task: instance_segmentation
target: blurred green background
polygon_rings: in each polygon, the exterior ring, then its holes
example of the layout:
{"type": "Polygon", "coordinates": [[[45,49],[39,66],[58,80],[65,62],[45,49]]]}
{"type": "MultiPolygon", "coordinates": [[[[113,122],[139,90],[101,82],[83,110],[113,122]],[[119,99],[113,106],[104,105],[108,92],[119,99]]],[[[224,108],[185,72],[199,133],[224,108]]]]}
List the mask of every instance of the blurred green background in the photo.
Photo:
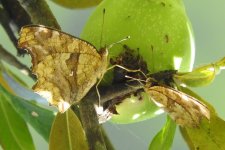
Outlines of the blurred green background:
{"type": "MultiPolygon", "coordinates": [[[[207,0],[200,0],[196,1],[190,0],[184,0],[187,13],[191,21],[193,27],[195,38],[196,48],[195,67],[201,65],[213,62],[225,56],[225,0],[219,0],[215,1],[207,0]]],[[[117,150],[146,150],[150,142],[154,136],[161,128],[164,124],[166,115],[162,115],[156,118],[138,123],[126,125],[119,125],[110,123],[105,123],[104,126],[113,144],[117,150]]],[[[69,10],[61,7],[49,1],[48,2],[50,7],[62,28],[62,30],[78,37],[86,21],[94,8],[75,10],[69,10]]],[[[225,112],[224,108],[225,98],[225,71],[220,73],[220,75],[216,77],[214,83],[209,86],[200,88],[194,88],[193,90],[211,103],[215,108],[221,118],[225,119],[225,112]]],[[[176,134],[172,150],[188,149],[177,128],[176,134]]],[[[47,150],[49,145],[31,128],[34,133],[34,140],[38,150],[47,150]]],[[[16,51],[8,39],[7,34],[1,34],[0,39],[0,43],[4,45],[5,48],[10,49],[12,53],[16,54],[16,51]]],[[[26,63],[30,61],[29,57],[19,59],[26,63]]],[[[3,30],[0,26],[0,33],[3,33],[3,30]]],[[[33,83],[30,79],[30,87],[33,83]]]]}

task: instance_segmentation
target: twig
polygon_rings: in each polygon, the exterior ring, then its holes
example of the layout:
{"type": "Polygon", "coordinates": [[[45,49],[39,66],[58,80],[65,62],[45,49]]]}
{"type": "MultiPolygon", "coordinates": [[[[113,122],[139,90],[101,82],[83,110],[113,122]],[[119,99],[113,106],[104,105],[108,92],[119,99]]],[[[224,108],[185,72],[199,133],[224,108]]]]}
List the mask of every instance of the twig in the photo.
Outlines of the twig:
{"type": "Polygon", "coordinates": [[[33,80],[36,80],[36,78],[32,73],[30,69],[25,65],[23,64],[14,56],[7,51],[0,45],[0,60],[3,60],[9,64],[12,65],[18,69],[23,73],[26,75],[30,76],[33,80]]]}

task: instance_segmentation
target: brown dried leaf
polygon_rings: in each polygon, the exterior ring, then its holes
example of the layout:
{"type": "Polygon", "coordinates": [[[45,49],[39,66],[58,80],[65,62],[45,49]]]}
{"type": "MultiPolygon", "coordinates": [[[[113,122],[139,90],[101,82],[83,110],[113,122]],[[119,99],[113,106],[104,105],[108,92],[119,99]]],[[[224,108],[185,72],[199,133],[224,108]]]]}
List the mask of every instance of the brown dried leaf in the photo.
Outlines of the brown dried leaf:
{"type": "Polygon", "coordinates": [[[149,87],[145,86],[145,91],[149,94],[151,98],[156,104],[157,105],[166,111],[173,120],[178,124],[182,126],[194,127],[198,126],[202,118],[203,117],[207,117],[205,118],[210,119],[210,113],[206,105],[199,101],[195,98],[184,93],[168,87],[160,86],[155,86],[149,87]]]}
{"type": "Polygon", "coordinates": [[[107,49],[103,49],[99,54],[95,47],[87,42],[68,34],[58,30],[53,29],[48,27],[37,25],[30,25],[22,28],[20,32],[20,37],[18,43],[19,48],[27,49],[31,55],[33,64],[32,69],[33,73],[37,75],[38,81],[33,87],[34,91],[38,93],[44,97],[48,100],[50,104],[58,107],[60,112],[64,112],[68,109],[70,105],[81,100],[90,89],[96,82],[97,78],[99,78],[103,75],[106,70],[107,64],[107,49]]]}

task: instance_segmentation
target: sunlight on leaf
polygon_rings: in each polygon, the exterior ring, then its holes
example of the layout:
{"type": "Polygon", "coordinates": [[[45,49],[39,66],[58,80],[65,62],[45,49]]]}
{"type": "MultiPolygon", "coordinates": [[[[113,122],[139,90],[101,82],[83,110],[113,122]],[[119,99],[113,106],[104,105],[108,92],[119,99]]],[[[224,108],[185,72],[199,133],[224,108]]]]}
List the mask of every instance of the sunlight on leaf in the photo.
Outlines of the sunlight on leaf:
{"type": "Polygon", "coordinates": [[[88,146],[86,141],[86,137],[83,130],[82,126],[79,120],[75,114],[71,109],[69,109],[64,113],[58,113],[56,117],[51,130],[49,146],[49,150],[74,150],[88,150],[88,146]]]}
{"type": "Polygon", "coordinates": [[[178,82],[179,83],[181,83],[191,87],[195,87],[204,86],[208,85],[212,83],[216,75],[219,74],[220,71],[225,68],[225,58],[222,59],[214,63],[210,64],[200,67],[199,67],[195,69],[191,72],[183,73],[178,73],[174,75],[174,80],[178,82]]]}
{"type": "Polygon", "coordinates": [[[73,9],[78,8],[83,8],[92,7],[97,5],[103,0],[51,0],[57,4],[67,8],[73,9]]]}
{"type": "Polygon", "coordinates": [[[175,132],[176,130],[176,123],[169,117],[167,117],[167,121],[165,125],[157,134],[152,141],[149,147],[149,150],[169,150],[172,146],[173,141],[175,132]]]}
{"type": "Polygon", "coordinates": [[[25,122],[21,117],[14,109],[9,103],[10,97],[6,91],[0,84],[0,119],[1,117],[0,126],[0,139],[3,149],[27,150],[33,150],[35,149],[34,146],[32,139],[27,126],[25,122]]]}
{"type": "MultiPolygon", "coordinates": [[[[181,132],[185,139],[188,144],[189,148],[192,150],[200,149],[201,150],[224,150],[225,148],[225,132],[223,131],[225,128],[225,121],[218,117],[213,107],[209,104],[207,104],[207,105],[210,110],[211,114],[210,123],[206,120],[202,120],[202,122],[199,127],[195,128],[181,128],[181,132]]],[[[199,99],[200,100],[206,102],[203,99],[193,92],[185,88],[182,88],[182,92],[183,91],[199,99]]]]}

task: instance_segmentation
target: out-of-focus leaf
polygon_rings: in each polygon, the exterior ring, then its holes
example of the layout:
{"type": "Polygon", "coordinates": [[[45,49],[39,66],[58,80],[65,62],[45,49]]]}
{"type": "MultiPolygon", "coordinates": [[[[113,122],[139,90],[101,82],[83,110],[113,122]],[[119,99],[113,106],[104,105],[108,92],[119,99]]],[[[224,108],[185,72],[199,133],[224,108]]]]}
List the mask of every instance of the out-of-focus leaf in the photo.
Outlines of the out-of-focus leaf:
{"type": "Polygon", "coordinates": [[[3,89],[2,90],[3,92],[7,94],[11,103],[14,107],[15,109],[23,118],[26,121],[31,124],[32,127],[41,135],[42,135],[47,142],[50,134],[51,126],[55,116],[52,111],[50,111],[39,106],[29,101],[23,99],[19,97],[15,96],[12,95],[3,89]]]}
{"type": "Polygon", "coordinates": [[[225,69],[225,57],[215,63],[215,65],[220,67],[220,71],[221,70],[225,69]]]}
{"type": "Polygon", "coordinates": [[[22,86],[27,87],[28,87],[28,85],[14,73],[9,69],[6,70],[8,75],[12,77],[13,77],[14,80],[22,85],[22,86]]]}
{"type": "Polygon", "coordinates": [[[88,145],[86,139],[86,135],[85,137],[84,131],[81,124],[79,120],[75,114],[71,109],[68,109],[65,113],[61,114],[62,113],[58,113],[53,124],[50,136],[49,145],[49,150],[88,150],[88,145]]]}
{"type": "Polygon", "coordinates": [[[16,96],[12,95],[4,89],[0,87],[0,91],[7,95],[9,102],[13,105],[15,109],[23,118],[26,121],[30,124],[31,124],[34,129],[41,135],[42,135],[47,142],[50,134],[51,126],[55,116],[52,111],[50,111],[32,103],[33,102],[28,101],[16,96]]]}
{"type": "Polygon", "coordinates": [[[8,91],[12,93],[14,92],[12,90],[4,79],[1,72],[0,73],[0,85],[6,89],[8,91]]]}
{"type": "Polygon", "coordinates": [[[182,83],[188,86],[193,87],[205,86],[211,84],[213,81],[215,77],[221,70],[225,69],[225,56],[224,58],[214,63],[210,64],[200,67],[199,67],[195,69],[191,72],[183,73],[178,73],[174,75],[174,80],[178,82],[182,83]]]}
{"type": "Polygon", "coordinates": [[[174,136],[176,129],[176,123],[169,117],[167,117],[167,121],[165,125],[157,134],[152,141],[149,147],[149,150],[169,150],[171,147],[173,142],[174,136]]]}
{"type": "Polygon", "coordinates": [[[3,149],[10,150],[33,150],[35,149],[34,146],[32,139],[27,126],[25,122],[21,117],[14,109],[9,102],[10,98],[10,97],[6,91],[0,84],[0,119],[1,117],[0,126],[0,142],[3,148],[3,149]]]}
{"type": "Polygon", "coordinates": [[[102,0],[51,0],[57,4],[67,8],[73,9],[78,8],[85,8],[95,6],[99,4],[102,0]]]}
{"type": "MultiPolygon", "coordinates": [[[[180,128],[183,135],[191,150],[201,149],[208,150],[225,150],[225,132],[223,131],[225,128],[225,121],[218,117],[213,107],[209,104],[207,104],[211,114],[210,115],[210,121],[204,120],[202,120],[202,122],[199,127],[193,128],[180,128]]],[[[196,94],[193,92],[185,88],[182,88],[182,91],[187,93],[188,94],[193,96],[204,102],[206,100],[204,100],[196,94]]]]}

